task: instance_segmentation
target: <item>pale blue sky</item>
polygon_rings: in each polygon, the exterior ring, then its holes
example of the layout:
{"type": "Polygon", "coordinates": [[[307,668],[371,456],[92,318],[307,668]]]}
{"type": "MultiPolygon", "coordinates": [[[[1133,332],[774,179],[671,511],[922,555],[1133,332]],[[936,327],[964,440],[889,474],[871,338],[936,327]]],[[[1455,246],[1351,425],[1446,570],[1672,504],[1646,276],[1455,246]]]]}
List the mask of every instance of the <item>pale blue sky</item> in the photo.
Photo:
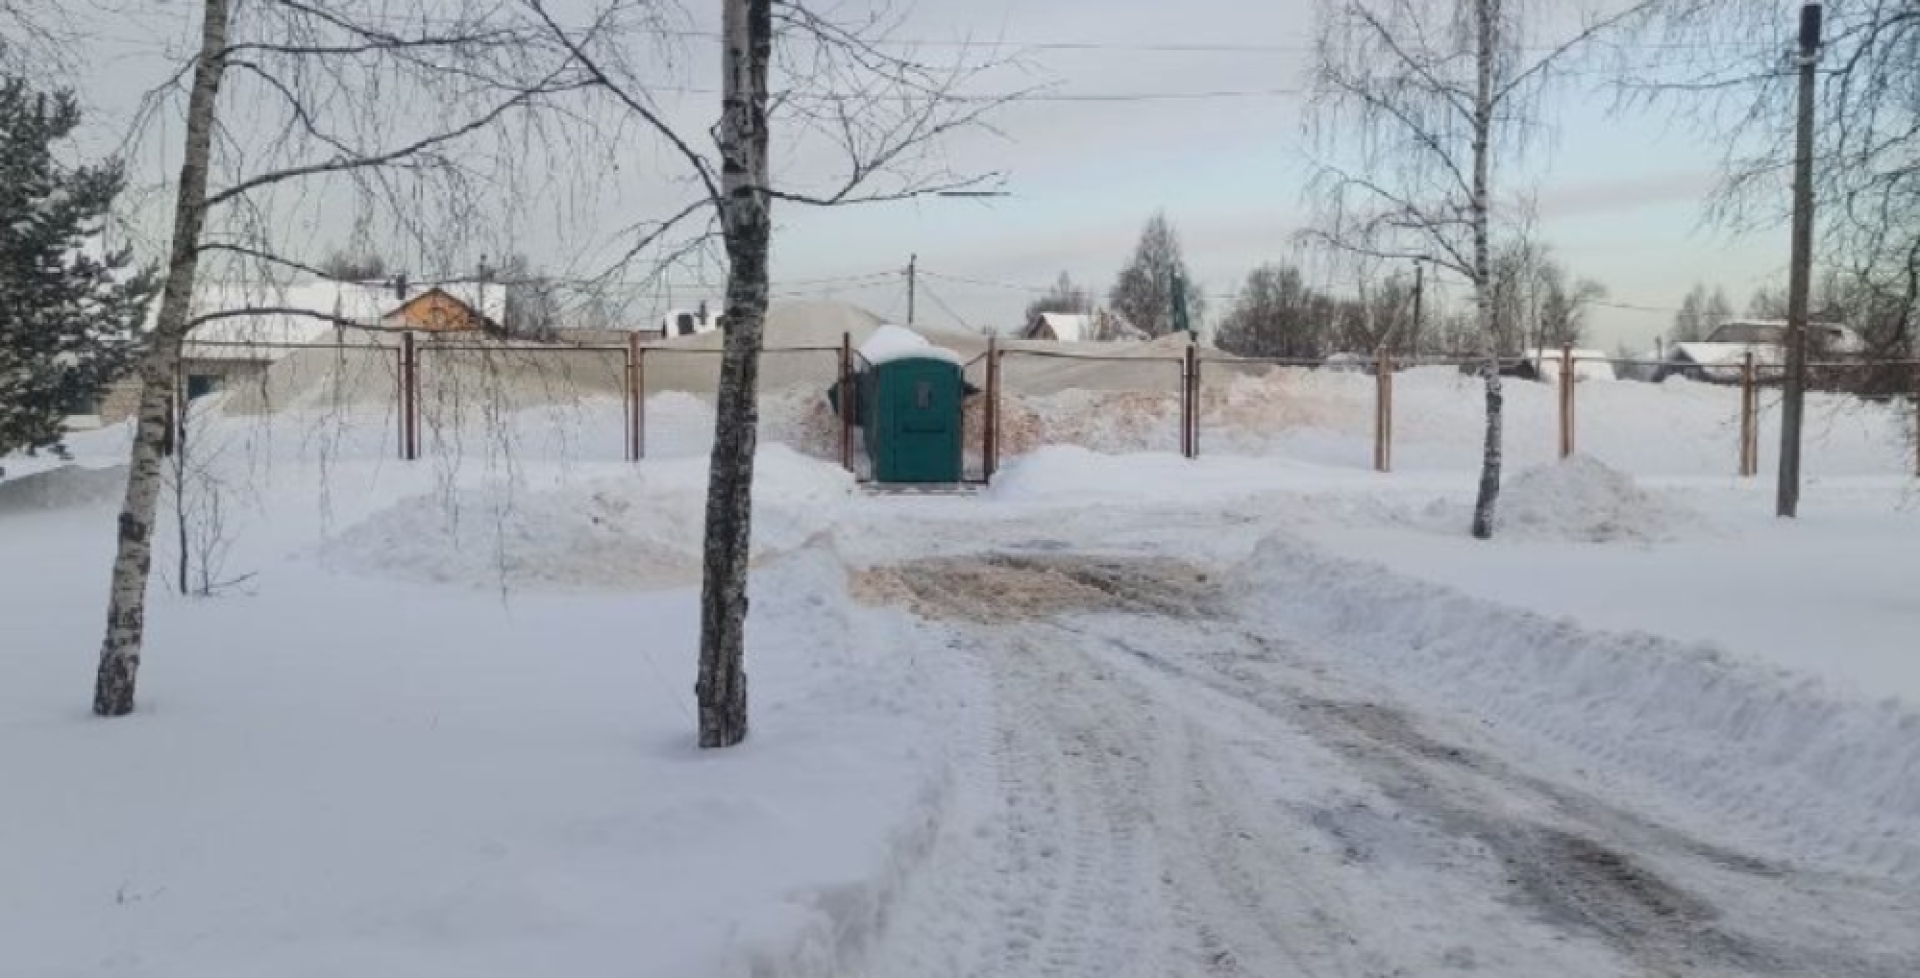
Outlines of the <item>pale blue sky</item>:
{"type": "MultiPolygon", "coordinates": [[[[1300,96],[1262,96],[1184,101],[1037,103],[1010,107],[994,119],[1001,133],[961,135],[944,149],[962,170],[1005,170],[1010,198],[988,202],[943,200],[827,211],[781,208],[775,250],[775,279],[806,280],[900,269],[915,251],[927,272],[987,281],[1044,287],[1062,270],[1103,291],[1129,253],[1142,221],[1164,207],[1182,235],[1195,276],[1210,294],[1231,293],[1252,266],[1289,256],[1307,208],[1300,96]]],[[[1701,227],[1702,209],[1723,147],[1656,114],[1611,112],[1611,93],[1568,83],[1544,107],[1555,133],[1523,162],[1498,169],[1505,191],[1538,194],[1537,230],[1576,273],[1603,281],[1619,304],[1673,307],[1696,280],[1725,285],[1737,305],[1784,268],[1785,232],[1734,238],[1701,227]]],[[[897,36],[932,39],[999,37],[1011,42],[1082,42],[1123,47],[1116,50],[1027,52],[1026,73],[987,80],[990,85],[1048,84],[1061,93],[1156,93],[1301,89],[1312,35],[1312,3],[1234,0],[927,0],[906,16],[897,36]],[[1262,45],[1282,50],[1178,52],[1123,49],[1180,43],[1262,45]]],[[[96,109],[90,145],[107,146],[125,132],[134,96],[164,75],[168,47],[177,54],[191,33],[192,3],[84,0],[132,9],[95,15],[104,36],[82,61],[81,85],[96,109]]],[[[561,211],[537,201],[513,219],[513,236],[539,260],[584,265],[620,224],[664,207],[668,199],[657,178],[595,191],[596,206],[561,211]]],[[[931,323],[950,323],[944,305],[971,325],[1012,326],[1029,296],[1018,291],[929,278],[921,315],[931,323]]],[[[1647,344],[1671,320],[1668,313],[1601,308],[1592,316],[1596,341],[1647,344]]],[[[170,174],[175,126],[151,133],[134,165],[149,182],[170,174]]],[[[881,282],[841,293],[884,314],[904,315],[904,283],[881,282]]],[[[674,116],[701,135],[715,108],[710,96],[689,95],[669,104],[674,116]]],[[[658,154],[637,146],[625,171],[650,174],[658,154]]],[[[706,83],[708,57],[695,51],[682,82],[706,83]]],[[[718,4],[688,3],[689,23],[712,23],[718,4]]],[[[306,236],[336,234],[324,209],[306,236]]],[[[1464,295],[1463,287],[1441,283],[1441,294],[1464,295]]]]}

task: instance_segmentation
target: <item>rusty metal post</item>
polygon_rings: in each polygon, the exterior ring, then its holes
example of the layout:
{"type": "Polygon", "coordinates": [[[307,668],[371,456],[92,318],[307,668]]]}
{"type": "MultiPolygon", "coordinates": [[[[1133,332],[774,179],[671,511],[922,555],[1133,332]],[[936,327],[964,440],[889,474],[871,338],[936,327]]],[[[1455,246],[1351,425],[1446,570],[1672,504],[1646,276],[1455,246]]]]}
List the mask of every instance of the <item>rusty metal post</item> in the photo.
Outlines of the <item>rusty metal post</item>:
{"type": "Polygon", "coordinates": [[[173,388],[168,404],[167,433],[162,445],[162,455],[170,457],[184,448],[187,413],[189,409],[185,378],[183,357],[176,361],[173,382],[173,388]]]}
{"type": "Polygon", "coordinates": [[[415,335],[411,330],[402,333],[402,363],[403,403],[401,407],[404,423],[403,457],[410,462],[419,458],[419,421],[418,348],[415,335]]]}
{"type": "Polygon", "coordinates": [[[626,425],[628,433],[628,461],[638,462],[643,458],[644,389],[640,366],[643,355],[640,333],[629,333],[626,354],[626,376],[627,410],[626,425]]]}
{"type": "Polygon", "coordinates": [[[997,437],[999,389],[997,336],[989,336],[985,362],[986,400],[982,407],[982,442],[981,449],[983,478],[990,481],[997,468],[997,437]]]}
{"type": "Polygon", "coordinates": [[[1560,455],[1562,459],[1568,458],[1575,452],[1575,378],[1573,353],[1571,343],[1565,343],[1561,352],[1560,387],[1560,455]]]}
{"type": "Polygon", "coordinates": [[[1190,382],[1189,442],[1191,449],[1191,457],[1195,459],[1200,458],[1201,438],[1202,396],[1203,392],[1202,362],[1197,353],[1197,346],[1190,341],[1187,348],[1190,382]]]}
{"type": "Polygon", "coordinates": [[[853,473],[851,441],[853,410],[856,399],[852,386],[852,350],[850,333],[844,331],[839,355],[839,377],[837,399],[837,406],[840,425],[840,457],[843,468],[853,473]]]}
{"type": "Polygon", "coordinates": [[[990,363],[990,392],[989,409],[991,448],[988,456],[989,476],[997,474],[1003,451],[1003,433],[1004,358],[1007,351],[999,348],[995,341],[990,363]]]}
{"type": "Polygon", "coordinates": [[[1190,367],[1183,353],[1179,363],[1181,379],[1180,384],[1180,450],[1183,458],[1192,458],[1191,443],[1191,431],[1189,420],[1191,409],[1191,378],[1190,367]]]}
{"type": "Polygon", "coordinates": [[[1385,467],[1382,471],[1391,472],[1393,465],[1393,458],[1395,407],[1394,403],[1396,366],[1390,348],[1386,352],[1386,368],[1384,374],[1386,402],[1383,418],[1385,423],[1384,454],[1385,467]]]}
{"type": "Polygon", "coordinates": [[[1742,381],[1740,405],[1740,477],[1756,477],[1758,470],[1757,394],[1754,354],[1749,351],[1744,357],[1742,368],[1742,381]]]}
{"type": "Polygon", "coordinates": [[[635,353],[634,366],[634,385],[637,395],[634,402],[634,426],[635,454],[638,459],[644,460],[646,445],[646,396],[647,390],[645,370],[645,359],[646,347],[640,343],[636,333],[633,348],[635,353]]]}
{"type": "Polygon", "coordinates": [[[1391,470],[1392,384],[1392,364],[1390,351],[1382,345],[1376,352],[1375,366],[1376,382],[1376,402],[1374,468],[1376,472],[1386,473],[1391,470]]]}
{"type": "MultiPolygon", "coordinates": [[[[395,375],[396,385],[396,449],[398,457],[405,461],[407,455],[406,374],[406,359],[404,350],[392,350],[396,355],[396,371],[395,375]]],[[[386,349],[382,343],[381,349],[386,349]]]]}

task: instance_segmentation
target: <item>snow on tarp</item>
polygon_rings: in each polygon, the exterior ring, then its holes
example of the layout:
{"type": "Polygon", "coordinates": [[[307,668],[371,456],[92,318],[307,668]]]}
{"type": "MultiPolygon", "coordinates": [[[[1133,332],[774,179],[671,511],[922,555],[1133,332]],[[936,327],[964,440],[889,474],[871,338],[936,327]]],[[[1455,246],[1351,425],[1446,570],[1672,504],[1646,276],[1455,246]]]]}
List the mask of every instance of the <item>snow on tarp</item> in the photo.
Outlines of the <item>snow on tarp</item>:
{"type": "Polygon", "coordinates": [[[932,345],[925,337],[910,329],[895,325],[881,325],[859,346],[859,353],[868,363],[876,366],[897,360],[918,358],[941,360],[959,365],[965,363],[959,353],[949,349],[932,345]]]}

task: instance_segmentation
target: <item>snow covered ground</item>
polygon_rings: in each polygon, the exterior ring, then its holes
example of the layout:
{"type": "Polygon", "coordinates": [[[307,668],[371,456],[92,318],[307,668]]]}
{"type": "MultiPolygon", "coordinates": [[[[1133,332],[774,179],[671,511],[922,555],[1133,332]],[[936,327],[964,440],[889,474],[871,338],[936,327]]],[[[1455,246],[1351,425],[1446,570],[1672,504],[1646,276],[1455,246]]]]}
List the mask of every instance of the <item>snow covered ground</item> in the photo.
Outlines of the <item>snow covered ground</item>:
{"type": "MultiPolygon", "coordinates": [[[[1801,521],[1773,521],[1768,486],[1731,478],[1726,391],[1692,385],[1592,385],[1580,459],[1551,464],[1551,428],[1518,420],[1503,535],[1490,545],[1465,538],[1476,390],[1439,374],[1402,382],[1401,472],[1370,473],[1367,431],[1342,406],[1371,382],[1328,375],[1289,395],[1290,422],[1211,438],[1205,459],[1050,448],[1011,462],[993,489],[974,497],[867,497],[831,465],[773,444],[763,448],[750,663],[756,731],[740,751],[694,752],[690,708],[704,405],[685,394],[654,398],[650,462],[620,464],[618,403],[521,412],[448,428],[426,461],[392,461],[391,424],[322,412],[205,420],[198,444],[227,503],[229,590],[211,599],[156,592],[139,713],[110,722],[86,714],[123,431],[77,437],[78,469],[12,458],[0,487],[0,781],[0,976],[635,975],[1671,975],[1900,976],[1920,973],[1920,596],[1909,584],[1920,519],[1895,409],[1830,410],[1801,521]]],[[[805,443],[819,433],[791,410],[767,440],[805,443]]]]}

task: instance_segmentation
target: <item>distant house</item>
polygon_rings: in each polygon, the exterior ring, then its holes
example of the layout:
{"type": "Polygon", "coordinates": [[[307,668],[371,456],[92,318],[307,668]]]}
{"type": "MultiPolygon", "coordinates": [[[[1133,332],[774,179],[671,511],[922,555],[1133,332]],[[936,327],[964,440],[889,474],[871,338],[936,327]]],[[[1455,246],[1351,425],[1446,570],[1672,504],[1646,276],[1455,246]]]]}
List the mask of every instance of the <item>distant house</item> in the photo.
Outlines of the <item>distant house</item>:
{"type": "Polygon", "coordinates": [[[1036,313],[1017,335],[1018,339],[1069,343],[1104,342],[1144,340],[1146,335],[1105,309],[1089,314],[1079,314],[1048,312],[1036,313]]]}
{"type": "Polygon", "coordinates": [[[1093,316],[1085,314],[1076,314],[1049,312],[1035,313],[1019,334],[1020,339],[1060,342],[1084,342],[1093,332],[1093,316]]]}
{"type": "MultiPolygon", "coordinates": [[[[502,332],[502,322],[505,318],[505,287],[490,283],[474,282],[437,285],[402,299],[398,306],[380,317],[380,325],[394,330],[416,330],[434,333],[479,331],[496,334],[502,332]]],[[[397,289],[402,296],[407,292],[402,282],[397,289]]]]}
{"type": "Polygon", "coordinates": [[[662,318],[659,333],[662,338],[688,337],[717,331],[723,327],[723,315],[710,313],[708,304],[704,301],[695,309],[672,309],[662,318]]]}
{"type": "MultiPolygon", "coordinates": [[[[182,353],[183,391],[190,399],[261,378],[273,364],[304,347],[319,345],[391,344],[403,330],[429,334],[476,333],[499,334],[506,307],[506,287],[500,283],[471,281],[411,286],[403,279],[377,283],[323,281],[294,284],[210,283],[197,286],[190,316],[203,320],[189,331],[182,353]]],[[[139,383],[136,376],[110,386],[97,410],[102,421],[128,417],[137,405],[139,383]]]]}

